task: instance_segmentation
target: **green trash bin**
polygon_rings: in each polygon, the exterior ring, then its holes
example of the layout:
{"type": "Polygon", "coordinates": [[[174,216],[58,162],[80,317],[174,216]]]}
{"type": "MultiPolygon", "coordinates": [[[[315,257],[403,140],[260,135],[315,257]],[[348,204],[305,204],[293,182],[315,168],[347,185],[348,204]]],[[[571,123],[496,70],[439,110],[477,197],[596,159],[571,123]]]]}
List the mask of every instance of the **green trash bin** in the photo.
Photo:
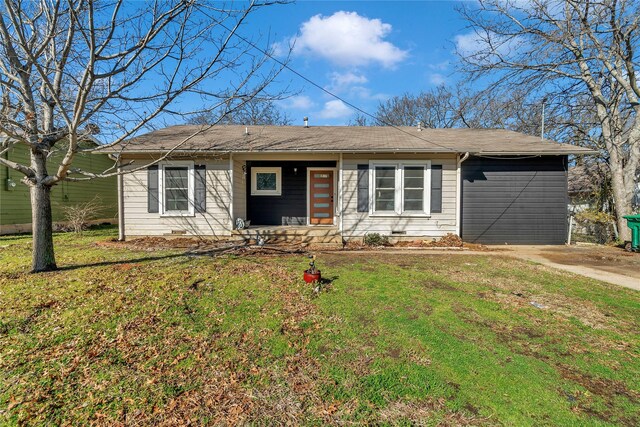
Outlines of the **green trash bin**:
{"type": "Polygon", "coordinates": [[[630,229],[632,234],[631,247],[630,249],[633,251],[640,252],[640,215],[629,215],[623,217],[627,220],[627,224],[630,229]]]}

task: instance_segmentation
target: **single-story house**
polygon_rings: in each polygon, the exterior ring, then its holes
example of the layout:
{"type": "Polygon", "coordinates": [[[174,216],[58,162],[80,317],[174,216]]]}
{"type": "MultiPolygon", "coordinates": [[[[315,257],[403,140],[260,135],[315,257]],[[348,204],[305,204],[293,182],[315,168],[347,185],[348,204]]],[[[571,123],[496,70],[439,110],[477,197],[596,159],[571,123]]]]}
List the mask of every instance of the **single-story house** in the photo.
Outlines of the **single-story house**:
{"type": "MultiPolygon", "coordinates": [[[[66,223],[65,208],[84,203],[94,201],[100,208],[91,222],[98,223],[108,222],[115,223],[117,212],[117,190],[115,177],[79,182],[63,181],[52,188],[51,195],[52,212],[53,220],[56,225],[66,223]]],[[[0,165],[0,235],[27,232],[31,232],[32,222],[31,204],[29,188],[21,182],[22,174],[8,167],[0,165]]],[[[106,154],[92,155],[87,152],[78,154],[74,159],[73,167],[82,169],[89,172],[99,173],[114,167],[114,161],[106,154]]],[[[29,148],[24,144],[18,143],[8,151],[1,155],[5,158],[23,164],[30,164],[29,148]]],[[[57,151],[51,154],[50,168],[61,160],[64,153],[64,144],[60,143],[57,151]]],[[[93,148],[97,143],[89,142],[83,142],[83,148],[93,148]]]]}
{"type": "Polygon", "coordinates": [[[505,130],[481,129],[423,129],[410,127],[302,126],[214,126],[205,130],[200,126],[184,125],[164,128],[99,151],[118,155],[122,171],[130,171],[119,181],[121,237],[177,235],[195,235],[225,238],[252,233],[285,233],[345,240],[360,239],[368,233],[378,233],[399,239],[433,239],[452,233],[460,235],[465,241],[498,244],[563,244],[567,237],[567,178],[568,154],[592,154],[590,150],[505,130]],[[239,219],[251,226],[238,231],[239,219]]]}

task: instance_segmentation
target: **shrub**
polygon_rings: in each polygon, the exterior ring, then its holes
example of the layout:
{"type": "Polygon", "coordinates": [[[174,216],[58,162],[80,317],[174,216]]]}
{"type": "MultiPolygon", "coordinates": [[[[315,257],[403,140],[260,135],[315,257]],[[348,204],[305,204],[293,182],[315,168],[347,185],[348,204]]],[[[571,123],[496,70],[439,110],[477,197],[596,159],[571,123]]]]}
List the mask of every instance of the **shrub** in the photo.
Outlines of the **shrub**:
{"type": "Polygon", "coordinates": [[[593,243],[605,244],[611,242],[615,239],[615,234],[614,227],[615,221],[613,215],[594,209],[586,209],[575,214],[575,218],[576,224],[573,230],[576,238],[593,243]]]}
{"type": "Polygon", "coordinates": [[[82,231],[88,228],[90,221],[98,218],[99,214],[103,211],[103,207],[100,203],[100,198],[97,196],[90,201],[62,208],[64,215],[64,217],[68,224],[68,229],[76,233],[82,233],[82,231]]]}
{"type": "Polygon", "coordinates": [[[389,241],[388,236],[382,235],[378,233],[368,233],[364,235],[363,243],[367,246],[384,246],[389,245],[389,241]]]}

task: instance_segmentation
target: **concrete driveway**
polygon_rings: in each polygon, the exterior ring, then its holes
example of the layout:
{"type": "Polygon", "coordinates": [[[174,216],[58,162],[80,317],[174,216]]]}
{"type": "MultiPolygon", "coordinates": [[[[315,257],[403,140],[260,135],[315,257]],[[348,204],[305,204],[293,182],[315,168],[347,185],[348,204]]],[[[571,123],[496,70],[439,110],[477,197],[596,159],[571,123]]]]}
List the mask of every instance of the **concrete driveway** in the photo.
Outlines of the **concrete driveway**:
{"type": "Polygon", "coordinates": [[[585,245],[579,244],[570,246],[491,246],[492,253],[506,255],[534,262],[606,282],[634,289],[640,291],[640,253],[630,253],[619,248],[597,245],[585,245]]]}

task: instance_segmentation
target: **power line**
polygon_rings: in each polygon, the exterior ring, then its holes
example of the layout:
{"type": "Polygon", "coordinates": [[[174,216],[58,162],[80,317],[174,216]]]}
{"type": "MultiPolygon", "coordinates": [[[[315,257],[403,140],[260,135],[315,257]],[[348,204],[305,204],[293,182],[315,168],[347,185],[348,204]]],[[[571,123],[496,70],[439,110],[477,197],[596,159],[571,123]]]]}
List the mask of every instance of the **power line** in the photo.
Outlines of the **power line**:
{"type": "Polygon", "coordinates": [[[336,99],[342,102],[353,109],[365,115],[370,117],[376,121],[385,125],[393,128],[412,137],[439,147],[451,152],[456,152],[458,151],[437,143],[405,130],[391,123],[382,120],[341,97],[318,84],[283,62],[273,56],[267,51],[258,46],[243,36],[230,29],[220,21],[217,21],[219,25],[224,28],[232,34],[280,65],[310,84],[336,99]]]}

